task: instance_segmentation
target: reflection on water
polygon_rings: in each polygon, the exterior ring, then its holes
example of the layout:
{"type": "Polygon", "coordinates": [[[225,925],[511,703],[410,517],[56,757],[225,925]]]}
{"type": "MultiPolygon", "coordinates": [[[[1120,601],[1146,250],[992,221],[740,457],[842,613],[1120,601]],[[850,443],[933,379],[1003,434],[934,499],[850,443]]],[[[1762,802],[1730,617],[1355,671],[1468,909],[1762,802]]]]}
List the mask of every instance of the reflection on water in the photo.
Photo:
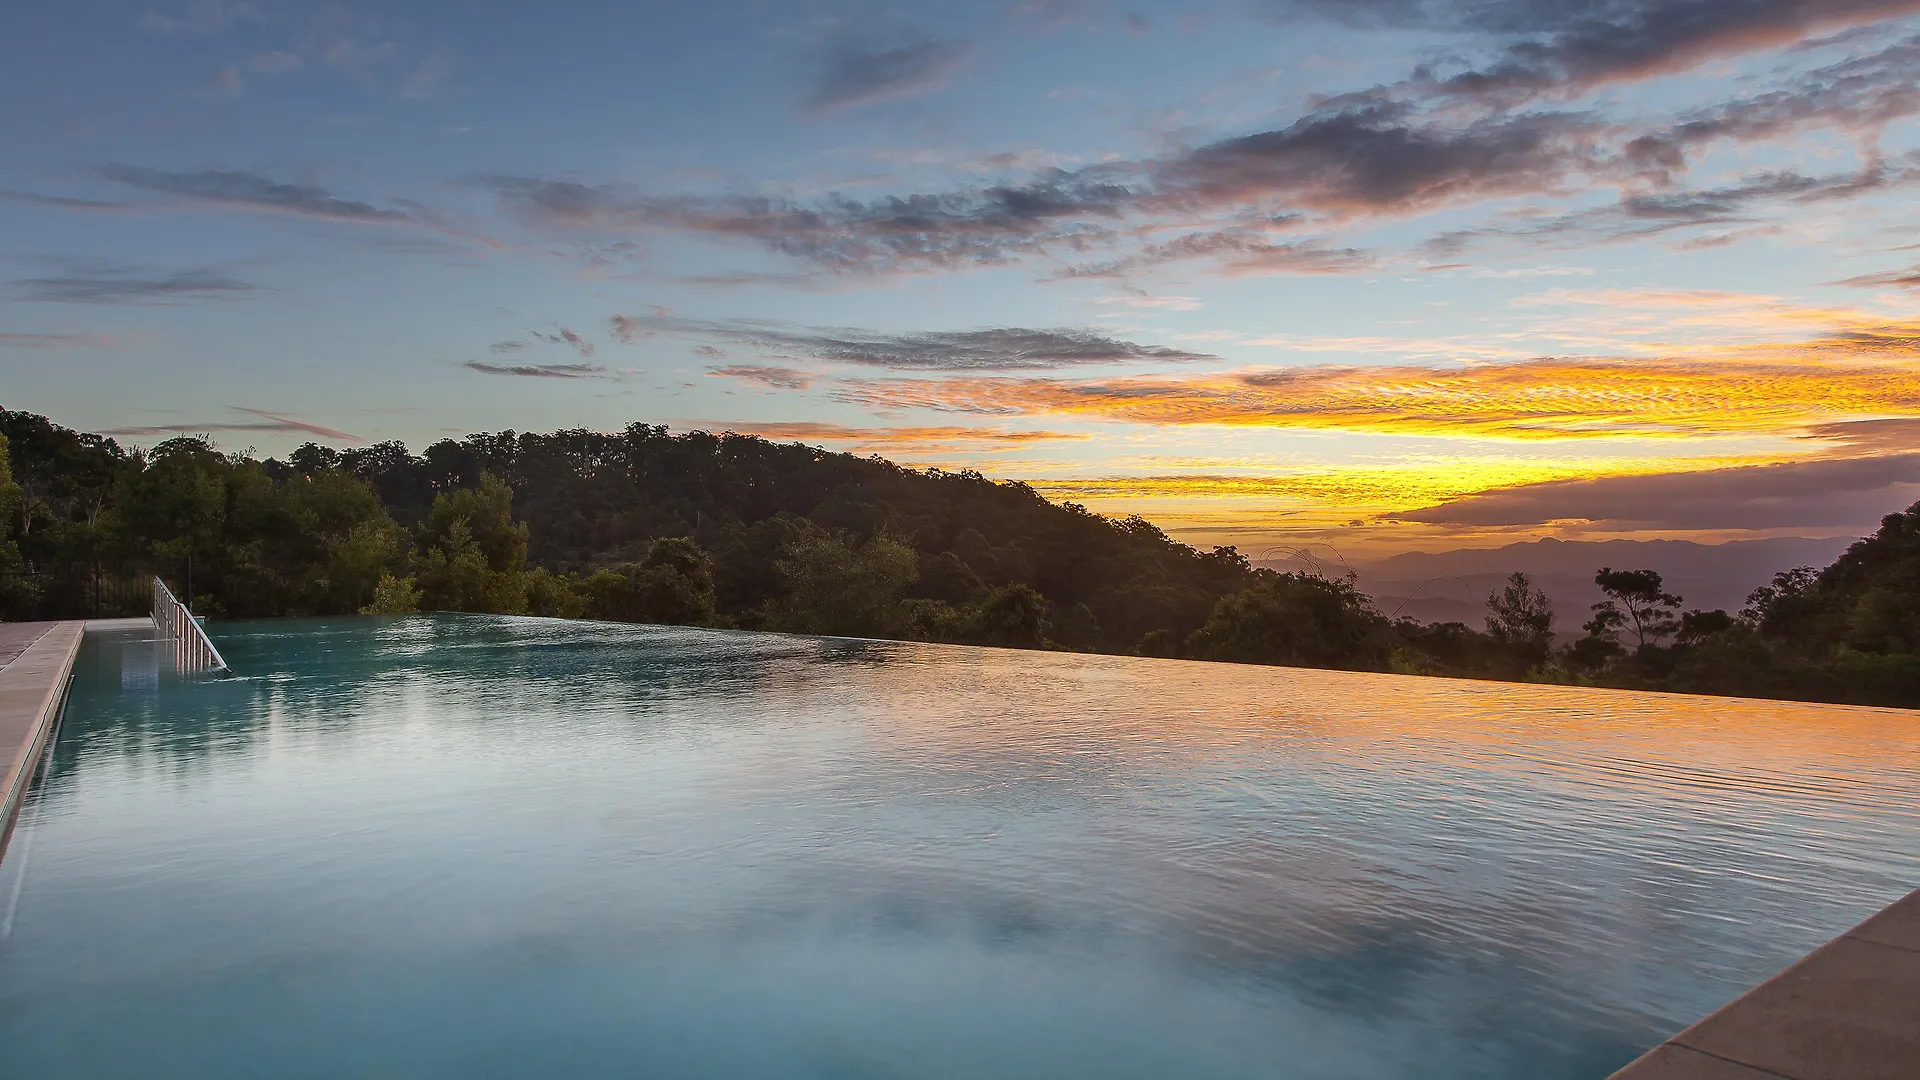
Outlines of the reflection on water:
{"type": "Polygon", "coordinates": [[[31,1076],[1525,1077],[1597,1078],[1920,881],[1920,729],[1911,713],[1257,668],[482,617],[240,623],[215,636],[240,678],[180,680],[141,642],[90,640],[48,775],[22,819],[34,837],[17,913],[0,953],[0,1058],[31,1076]]]}

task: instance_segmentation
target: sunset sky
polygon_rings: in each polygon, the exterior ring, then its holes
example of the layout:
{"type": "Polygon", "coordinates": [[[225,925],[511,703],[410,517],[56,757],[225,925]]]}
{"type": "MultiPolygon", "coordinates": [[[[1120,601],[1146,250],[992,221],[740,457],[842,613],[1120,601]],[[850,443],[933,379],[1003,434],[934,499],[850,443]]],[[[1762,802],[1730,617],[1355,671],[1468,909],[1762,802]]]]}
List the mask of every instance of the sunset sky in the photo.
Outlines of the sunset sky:
{"type": "Polygon", "coordinates": [[[745,432],[1014,479],[1107,513],[1141,512],[1184,539],[1261,551],[1325,541],[1362,553],[1560,538],[1855,536],[1920,498],[1920,0],[1230,0],[1212,5],[1053,0],[898,6],[838,2],[313,4],[291,0],[76,1],[11,7],[0,43],[0,403],[146,446],[177,433],[210,433],[228,450],[432,440],[484,430],[615,429],[634,421],[745,432]]]}

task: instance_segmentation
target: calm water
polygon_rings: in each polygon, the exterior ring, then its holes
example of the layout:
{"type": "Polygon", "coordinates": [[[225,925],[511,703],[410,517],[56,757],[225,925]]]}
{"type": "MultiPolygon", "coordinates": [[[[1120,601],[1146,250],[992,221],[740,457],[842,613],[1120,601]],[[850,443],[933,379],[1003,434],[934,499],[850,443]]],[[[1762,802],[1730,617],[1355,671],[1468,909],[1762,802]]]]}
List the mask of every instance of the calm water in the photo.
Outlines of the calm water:
{"type": "Polygon", "coordinates": [[[140,642],[91,639],[52,762],[0,868],[0,1062],[17,1077],[960,1077],[1597,1078],[1920,882],[1920,715],[1231,666],[475,617],[230,624],[215,639],[243,678],[179,683],[140,642]]]}

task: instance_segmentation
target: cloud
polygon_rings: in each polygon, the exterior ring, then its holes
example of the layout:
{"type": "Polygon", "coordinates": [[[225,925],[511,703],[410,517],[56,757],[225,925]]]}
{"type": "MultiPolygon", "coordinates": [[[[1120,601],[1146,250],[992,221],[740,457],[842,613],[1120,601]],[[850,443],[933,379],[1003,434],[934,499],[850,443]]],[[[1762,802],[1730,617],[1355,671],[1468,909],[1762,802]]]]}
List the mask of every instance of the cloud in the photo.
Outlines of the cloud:
{"type": "Polygon", "coordinates": [[[638,339],[653,336],[655,331],[649,327],[649,322],[671,318],[672,313],[671,309],[657,305],[651,305],[647,316],[634,316],[617,313],[609,317],[608,324],[609,332],[621,343],[631,345],[638,339]]]}
{"type": "Polygon", "coordinates": [[[1451,74],[1427,67],[1414,77],[1439,92],[1514,100],[1551,92],[1571,92],[1684,71],[1711,60],[1794,44],[1824,33],[1862,26],[1920,11],[1920,0],[1595,0],[1575,4],[1562,0],[1287,0],[1272,7],[1282,13],[1309,13],[1358,27],[1438,30],[1473,35],[1499,43],[1489,61],[1451,74]]]}
{"type": "Polygon", "coordinates": [[[11,283],[28,291],[21,299],[44,302],[107,304],[164,304],[195,300],[222,299],[246,299],[261,287],[237,279],[223,272],[209,269],[190,270],[164,275],[145,274],[131,268],[100,266],[83,266],[66,275],[17,279],[11,283]]]}
{"type": "Polygon", "coordinates": [[[810,386],[813,378],[810,373],[793,368],[773,366],[734,365],[722,367],[709,368],[709,374],[718,377],[730,378],[762,385],[770,388],[784,390],[804,390],[810,386]]]}
{"type": "Polygon", "coordinates": [[[106,213],[134,212],[144,208],[138,204],[49,195],[18,191],[0,191],[0,196],[12,200],[68,209],[106,213]]]}
{"type": "Polygon", "coordinates": [[[528,331],[535,337],[550,344],[567,346],[572,348],[584,357],[592,357],[597,350],[595,344],[562,325],[552,334],[537,331],[528,331]]]}
{"type": "Polygon", "coordinates": [[[1807,430],[1801,438],[1838,444],[1856,453],[1893,453],[1910,452],[1920,444],[1920,417],[1842,422],[1818,425],[1807,430]]]}
{"type": "Polygon", "coordinates": [[[1872,527],[1880,518],[1920,498],[1920,452],[1879,456],[1813,460],[1686,472],[1557,481],[1489,491],[1394,516],[1405,521],[1435,525],[1518,526],[1583,520],[1638,529],[1750,529],[1872,527]]]}
{"type": "Polygon", "coordinates": [[[832,272],[860,274],[1004,264],[1017,256],[1057,247],[1075,251],[1111,236],[1111,228],[1088,218],[1115,217],[1134,194],[1088,170],[1075,175],[1052,169],[1023,184],[861,201],[834,195],[814,205],[788,199],[741,196],[650,197],[607,185],[588,185],[576,181],[494,175],[476,181],[534,225],[571,231],[666,230],[755,242],[766,249],[832,272]]]}
{"type": "Polygon", "coordinates": [[[345,223],[388,225],[420,223],[414,215],[402,210],[376,207],[367,203],[342,198],[317,187],[278,182],[251,172],[212,170],[189,172],[173,172],[122,164],[107,164],[98,168],[101,175],[116,182],[218,208],[279,214],[345,223]]]}
{"type": "Polygon", "coordinates": [[[919,97],[944,87],[964,66],[971,54],[971,46],[964,43],[929,38],[891,48],[875,50],[846,47],[830,57],[801,105],[806,112],[821,113],[919,97]]]}
{"type": "Polygon", "coordinates": [[[251,421],[160,425],[140,427],[129,427],[107,430],[103,434],[121,437],[148,437],[211,434],[222,432],[300,433],[328,439],[352,442],[365,442],[360,437],[330,428],[271,412],[246,407],[230,406],[231,411],[247,414],[258,419],[251,421]]]}
{"type": "Polygon", "coordinates": [[[1795,76],[1784,87],[1690,111],[1660,130],[1636,137],[1625,144],[1625,155],[1635,165],[1662,176],[1685,168],[1687,151],[1722,138],[1746,143],[1773,138],[1802,128],[1875,134],[1889,123],[1920,112],[1920,35],[1906,37],[1877,51],[1853,57],[1795,76]]]}
{"type": "Polygon", "coordinates": [[[800,356],[820,361],[899,370],[944,371],[1042,370],[1089,365],[1112,365],[1148,362],[1176,363],[1219,359],[1210,354],[1131,342],[1086,329],[1035,329],[1000,327],[958,331],[888,332],[851,328],[786,328],[742,321],[717,322],[669,318],[652,321],[659,329],[731,342],[777,357],[800,356]]]}
{"type": "Polygon", "coordinates": [[[1758,171],[1713,189],[1645,191],[1624,193],[1615,203],[1542,218],[1532,216],[1519,225],[1489,225],[1442,234],[1423,245],[1432,257],[1453,257],[1476,245],[1492,241],[1556,250],[1652,238],[1689,229],[1757,224],[1756,209],[1771,204],[1807,206],[1920,183],[1920,154],[1911,154],[1870,162],[1857,172],[1810,176],[1787,170],[1758,171]]]}
{"type": "Polygon", "coordinates": [[[1138,159],[1036,169],[1023,178],[870,198],[648,193],[620,185],[533,176],[486,176],[476,181],[533,226],[585,234],[662,231],[747,243],[815,270],[848,275],[926,274],[1049,259],[1060,276],[1122,277],[1172,262],[1196,261],[1221,274],[1347,274],[1373,271],[1381,259],[1338,240],[1338,233],[1376,221],[1501,200],[1518,201],[1505,220],[1438,236],[1426,251],[1452,257],[1481,239],[1551,245],[1633,239],[1704,227],[1721,229],[1695,243],[1729,242],[1765,208],[1856,197],[1915,180],[1916,155],[1886,160],[1863,146],[1867,164],[1847,175],[1811,176],[1775,169],[1699,190],[1675,189],[1694,154],[1713,141],[1760,142],[1801,130],[1843,131],[1867,140],[1890,121],[1920,113],[1920,36],[1797,74],[1769,73],[1770,88],[1651,122],[1624,123],[1596,108],[1549,108],[1535,91],[1545,86],[1578,87],[1710,56],[1793,43],[1810,33],[1920,10],[1920,0],[1465,0],[1296,5],[1358,25],[1413,26],[1487,36],[1514,58],[1526,58],[1547,82],[1528,83],[1517,68],[1500,76],[1526,91],[1519,99],[1459,97],[1460,80],[1428,72],[1391,86],[1316,99],[1303,114],[1273,127],[1138,159]],[[1615,204],[1543,217],[1539,202],[1599,188],[1619,190],[1615,204]]]}
{"type": "Polygon", "coordinates": [[[1833,284],[1857,287],[1885,288],[1889,287],[1911,289],[1920,288],[1920,265],[1903,271],[1888,271],[1856,276],[1839,281],[1833,284]]]}
{"type": "Polygon", "coordinates": [[[1348,274],[1361,272],[1376,265],[1375,257],[1357,249],[1328,247],[1312,241],[1277,243],[1250,229],[1190,233],[1167,242],[1147,245],[1136,254],[1117,259],[1068,267],[1060,275],[1069,278],[1124,277],[1140,269],[1171,262],[1200,259],[1211,260],[1221,274],[1230,277],[1275,274],[1348,274]]]}
{"type": "Polygon", "coordinates": [[[103,335],[81,334],[48,334],[0,332],[0,347],[54,349],[111,347],[116,344],[114,340],[103,335]]]}
{"type": "Polygon", "coordinates": [[[853,450],[890,450],[927,451],[967,446],[975,450],[1000,446],[1011,448],[1040,442],[1085,440],[1087,435],[1046,431],[948,426],[854,427],[822,422],[700,422],[694,426],[708,430],[721,430],[779,441],[814,441],[855,443],[853,450]]]}
{"type": "Polygon", "coordinates": [[[505,355],[519,352],[529,347],[530,342],[510,339],[496,342],[489,347],[490,351],[498,355],[505,355]]]}
{"type": "Polygon", "coordinates": [[[1531,113],[1456,125],[1419,121],[1405,105],[1367,102],[1319,110],[1284,128],[1205,145],[1161,159],[1038,171],[1028,181],[867,200],[834,195],[814,203],[759,197],[659,197],[575,181],[494,175],[476,181],[532,222],[571,230],[660,229],[755,241],[770,250],[834,272],[877,273],[999,265],[1030,254],[1105,250],[1125,238],[1124,218],[1172,220],[1229,213],[1241,223],[1152,245],[1131,259],[1087,270],[1109,275],[1139,264],[1182,258],[1219,257],[1234,271],[1350,272],[1367,264],[1359,253],[1309,244],[1273,243],[1266,233],[1296,226],[1302,208],[1335,216],[1405,213],[1457,201],[1543,191],[1609,166],[1596,141],[1603,125],[1585,114],[1531,113]]]}
{"type": "Polygon", "coordinates": [[[1494,116],[1457,126],[1422,120],[1404,103],[1370,100],[1318,110],[1285,127],[1213,143],[1151,165],[1155,203],[1173,207],[1244,206],[1275,202],[1339,213],[1402,212],[1464,200],[1550,190],[1581,172],[1601,170],[1604,160],[1595,146],[1603,127],[1598,118],[1584,113],[1541,112],[1494,116]]]}
{"type": "Polygon", "coordinates": [[[1791,434],[1840,417],[1920,417],[1920,338],[1898,330],[1868,335],[1859,346],[1838,337],[1781,350],[1781,358],[1729,356],[1643,360],[1548,359],[1452,368],[1322,366],[1183,376],[1162,375],[1081,380],[1029,377],[969,377],[847,380],[834,392],[837,399],[871,408],[920,409],[999,416],[1069,416],[1153,426],[1214,425],[1527,440],[1662,439],[1791,434]]]}
{"type": "Polygon", "coordinates": [[[495,364],[479,361],[468,361],[461,366],[488,375],[562,379],[590,379],[608,377],[609,371],[601,365],[585,363],[510,365],[495,364]]]}

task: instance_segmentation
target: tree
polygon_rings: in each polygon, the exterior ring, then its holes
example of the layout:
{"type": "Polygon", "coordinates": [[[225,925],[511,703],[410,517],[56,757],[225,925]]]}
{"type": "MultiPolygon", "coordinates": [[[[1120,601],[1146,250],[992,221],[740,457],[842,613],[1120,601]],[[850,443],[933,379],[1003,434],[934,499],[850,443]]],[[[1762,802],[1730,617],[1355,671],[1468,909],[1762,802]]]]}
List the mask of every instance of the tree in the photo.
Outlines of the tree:
{"type": "Polygon", "coordinates": [[[1740,614],[1741,619],[1767,635],[1792,636],[1801,628],[1798,624],[1810,611],[1814,588],[1818,579],[1818,571],[1809,565],[1776,573],[1769,583],[1753,590],[1740,614]]]}
{"type": "Polygon", "coordinates": [[[14,539],[18,522],[24,503],[20,486],[13,478],[7,438],[0,433],[0,571],[15,569],[19,561],[18,547],[14,539]]]}
{"type": "Polygon", "coordinates": [[[686,625],[712,625],[717,621],[712,557],[689,537],[656,538],[642,564],[605,568],[587,578],[588,610],[597,617],[617,621],[686,625]]]}
{"type": "Polygon", "coordinates": [[[8,618],[30,609],[37,599],[37,591],[26,578],[16,572],[22,568],[22,558],[15,538],[17,523],[21,517],[24,504],[20,486],[13,480],[6,436],[0,433],[0,618],[8,618]]]}
{"type": "Polygon", "coordinates": [[[523,614],[528,607],[524,565],[527,546],[527,526],[513,519],[511,487],[492,473],[482,473],[478,489],[461,489],[437,495],[422,529],[419,577],[426,605],[435,610],[523,614]]]}
{"type": "Polygon", "coordinates": [[[1717,609],[1710,611],[1696,609],[1683,613],[1675,636],[1676,644],[1688,647],[1697,647],[1716,635],[1726,633],[1736,625],[1736,619],[1726,611],[1717,609]]]}
{"type": "Polygon", "coordinates": [[[1582,626],[1584,636],[1569,644],[1562,654],[1565,664],[1572,672],[1589,677],[1599,674],[1625,652],[1618,640],[1618,635],[1627,618],[1612,600],[1592,605],[1593,617],[1582,626]]]}
{"type": "Polygon", "coordinates": [[[1206,623],[1188,638],[1185,651],[1193,658],[1280,665],[1385,670],[1391,653],[1384,639],[1386,620],[1371,608],[1370,601],[1356,589],[1352,578],[1330,579],[1315,575],[1264,571],[1259,585],[1220,599],[1206,623]]]}
{"type": "Polygon", "coordinates": [[[354,523],[346,533],[328,542],[325,569],[325,582],[338,597],[345,610],[356,611],[365,605],[382,582],[393,578],[391,573],[407,551],[405,533],[383,513],[376,517],[354,523]]]}
{"type": "Polygon", "coordinates": [[[1514,572],[1500,591],[1487,596],[1486,631],[1501,648],[1513,658],[1520,675],[1545,661],[1552,642],[1554,614],[1550,601],[1542,591],[1534,587],[1526,573],[1514,572]]]}
{"type": "Polygon", "coordinates": [[[893,637],[901,630],[906,616],[899,603],[904,590],[917,580],[917,559],[912,549],[896,538],[880,535],[858,549],[821,531],[801,539],[778,564],[791,585],[787,596],[773,603],[766,619],[770,628],[793,632],[844,636],[893,637]]]}
{"type": "Polygon", "coordinates": [[[1604,566],[1595,576],[1595,582],[1609,599],[1593,606],[1597,616],[1604,609],[1609,609],[1620,617],[1617,627],[1629,629],[1635,634],[1636,646],[1643,649],[1674,633],[1680,626],[1674,615],[1682,601],[1681,597],[1665,592],[1661,575],[1654,570],[1635,570],[1617,571],[1604,566]]]}
{"type": "Polygon", "coordinates": [[[1028,585],[1017,583],[994,590],[972,613],[970,637],[978,643],[1019,648],[1043,648],[1048,647],[1050,626],[1047,617],[1047,603],[1044,597],[1028,585]]]}
{"type": "Polygon", "coordinates": [[[414,586],[414,579],[410,577],[396,577],[390,574],[382,574],[374,589],[370,603],[360,608],[359,613],[363,615],[395,615],[412,614],[418,612],[422,594],[414,586]]]}

